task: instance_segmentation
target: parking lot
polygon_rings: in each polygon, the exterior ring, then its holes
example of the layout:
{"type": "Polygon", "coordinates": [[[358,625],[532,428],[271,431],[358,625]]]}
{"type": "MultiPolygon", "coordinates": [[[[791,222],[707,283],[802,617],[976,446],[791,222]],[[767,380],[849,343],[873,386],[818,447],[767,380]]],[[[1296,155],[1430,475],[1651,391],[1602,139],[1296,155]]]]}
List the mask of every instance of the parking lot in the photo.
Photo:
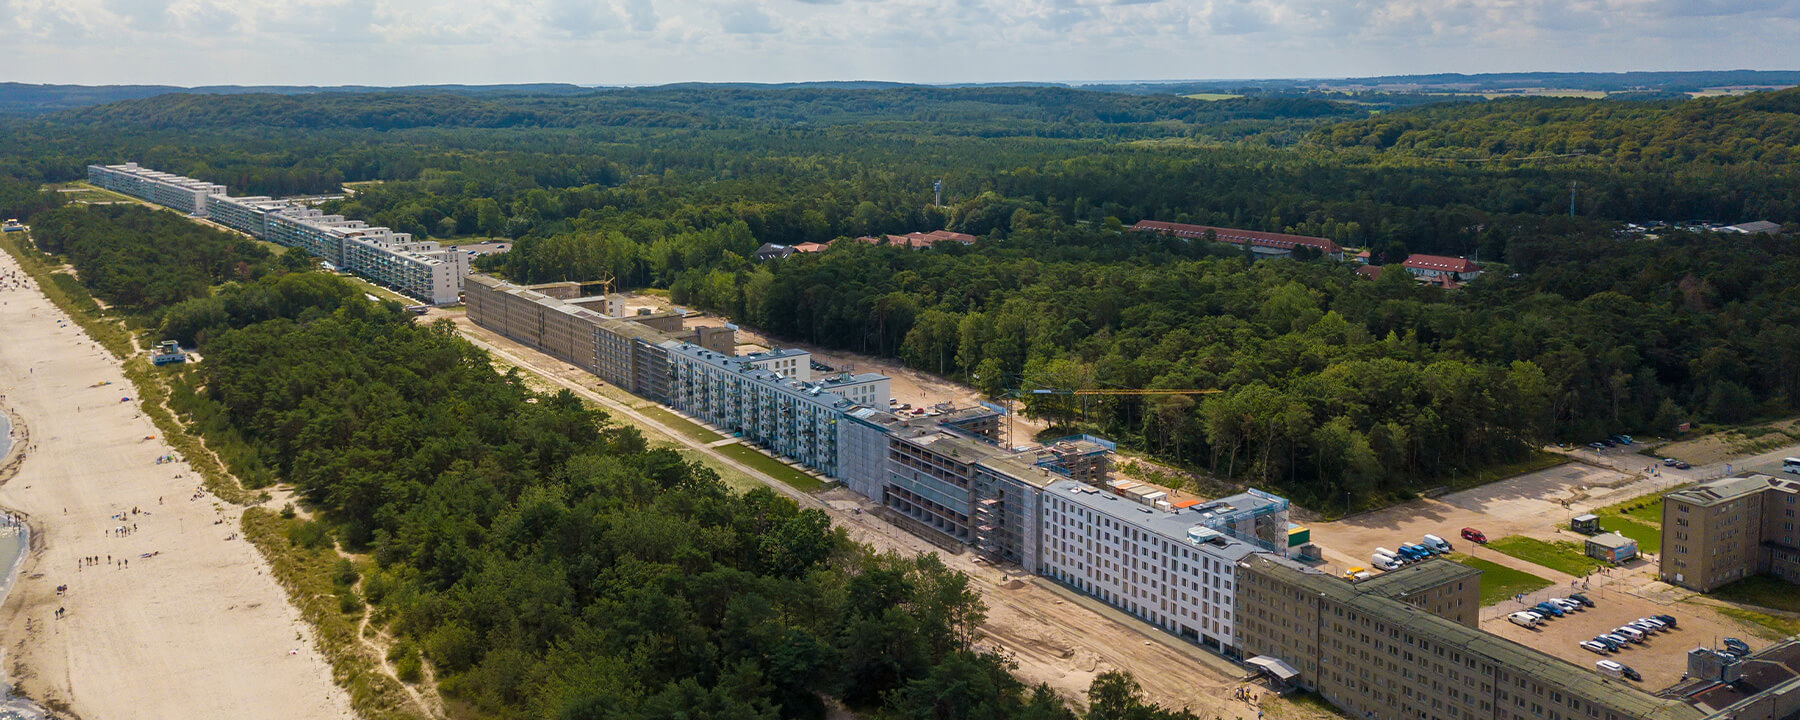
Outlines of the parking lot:
{"type": "Polygon", "coordinates": [[[1505,612],[1483,613],[1482,629],[1558,657],[1592,671],[1597,660],[1610,659],[1636,669],[1644,678],[1635,685],[1654,692],[1680,680],[1686,671],[1686,652],[1697,646],[1710,646],[1724,637],[1739,637],[1758,650],[1766,644],[1734,623],[1719,618],[1710,609],[1682,603],[1661,604],[1625,591],[1647,581],[1633,577],[1609,587],[1598,587],[1584,592],[1597,606],[1545,621],[1533,630],[1518,626],[1506,620],[1506,613],[1526,608],[1548,597],[1568,594],[1567,585],[1534,594],[1523,603],[1508,601],[1494,607],[1505,612]],[[1640,644],[1632,644],[1603,656],[1579,647],[1579,643],[1638,618],[1662,614],[1673,615],[1678,621],[1676,630],[1655,633],[1640,644]]]}
{"type": "Polygon", "coordinates": [[[1617,495],[1631,496],[1627,485],[1633,476],[1580,463],[1569,463],[1434,499],[1421,499],[1338,521],[1312,524],[1312,540],[1324,549],[1326,561],[1339,569],[1370,566],[1370,555],[1377,546],[1396,550],[1400,543],[1416,543],[1427,533],[1438,535],[1463,549],[1467,542],[1458,537],[1461,527],[1479,528],[1490,540],[1516,534],[1543,537],[1553,537],[1554,527],[1591,505],[1611,503],[1617,495]]]}

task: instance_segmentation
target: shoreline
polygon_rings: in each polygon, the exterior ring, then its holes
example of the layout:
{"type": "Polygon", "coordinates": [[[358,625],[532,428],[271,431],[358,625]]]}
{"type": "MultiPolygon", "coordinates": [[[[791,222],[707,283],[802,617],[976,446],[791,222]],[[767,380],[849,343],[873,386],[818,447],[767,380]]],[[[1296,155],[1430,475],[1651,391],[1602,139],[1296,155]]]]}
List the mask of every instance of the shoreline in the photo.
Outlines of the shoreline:
{"type": "MultiPolygon", "coordinates": [[[[313,646],[312,630],[287,599],[258,550],[238,536],[243,509],[206,493],[197,473],[180,460],[136,402],[137,391],[124,375],[122,366],[27,280],[0,292],[0,404],[11,417],[15,442],[0,461],[0,507],[23,521],[29,541],[0,611],[0,650],[14,691],[61,716],[89,718],[175,717],[224,720],[247,717],[313,719],[354,717],[346,692],[334,683],[330,666],[313,646]]],[[[0,274],[23,275],[12,255],[0,251],[0,274]]]]}

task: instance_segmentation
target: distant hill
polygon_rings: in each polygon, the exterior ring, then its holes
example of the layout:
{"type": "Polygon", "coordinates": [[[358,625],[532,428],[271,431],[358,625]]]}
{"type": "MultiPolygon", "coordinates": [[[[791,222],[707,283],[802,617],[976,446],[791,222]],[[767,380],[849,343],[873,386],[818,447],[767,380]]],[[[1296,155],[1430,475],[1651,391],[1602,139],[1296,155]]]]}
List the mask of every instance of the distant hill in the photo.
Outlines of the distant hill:
{"type": "Polygon", "coordinates": [[[1138,94],[1192,94],[1196,93],[1289,94],[1327,91],[1446,92],[1493,92],[1510,90],[1553,89],[1662,96],[1701,91],[1710,88],[1757,86],[1782,87],[1800,85],[1800,71],[1727,70],[1719,71],[1626,72],[1617,73],[1553,72],[1464,74],[1454,73],[1379,76],[1355,78],[1309,78],[1293,79],[1203,80],[1079,85],[1082,89],[1138,94]]]}
{"type": "Polygon", "coordinates": [[[0,114],[23,115],[45,114],[69,109],[172,94],[236,95],[247,94],[296,95],[331,92],[344,93],[372,93],[379,92],[477,94],[502,92],[556,95],[593,92],[591,88],[562,84],[468,85],[427,85],[396,87],[356,86],[249,86],[223,85],[190,88],[165,85],[117,85],[97,86],[28,84],[8,82],[0,84],[0,114]]]}
{"type": "Polygon", "coordinates": [[[788,83],[682,83],[645,87],[590,87],[552,83],[486,85],[344,86],[228,85],[185,87],[165,85],[119,85],[97,86],[0,83],[0,115],[35,115],[172,94],[212,95],[411,94],[439,94],[469,96],[563,96],[667,90],[680,91],[729,90],[752,91],[1015,89],[1075,90],[1130,95],[1187,95],[1203,93],[1349,100],[1370,106],[1393,107],[1443,101],[1442,93],[1488,93],[1515,90],[1561,90],[1606,93],[1610,98],[1636,100],[1677,98],[1711,88],[1744,87],[1784,87],[1800,85],[1800,71],[1710,71],[1595,73],[1546,72],[1473,74],[1451,73],[1344,78],[1234,79],[1100,83],[1012,82],[924,84],[859,80],[788,83]]]}

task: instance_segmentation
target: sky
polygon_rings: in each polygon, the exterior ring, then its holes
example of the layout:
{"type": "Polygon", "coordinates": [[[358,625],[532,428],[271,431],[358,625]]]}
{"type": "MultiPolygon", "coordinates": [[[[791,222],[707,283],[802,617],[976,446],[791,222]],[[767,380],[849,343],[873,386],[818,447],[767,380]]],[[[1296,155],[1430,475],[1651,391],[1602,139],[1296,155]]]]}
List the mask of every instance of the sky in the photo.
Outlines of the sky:
{"type": "Polygon", "coordinates": [[[1182,79],[1336,77],[1445,72],[1800,69],[1800,0],[0,0],[0,81],[93,84],[402,84],[563,82],[587,85],[634,85],[676,82],[874,80],[933,83],[1025,81],[1095,82],[1182,79]]]}

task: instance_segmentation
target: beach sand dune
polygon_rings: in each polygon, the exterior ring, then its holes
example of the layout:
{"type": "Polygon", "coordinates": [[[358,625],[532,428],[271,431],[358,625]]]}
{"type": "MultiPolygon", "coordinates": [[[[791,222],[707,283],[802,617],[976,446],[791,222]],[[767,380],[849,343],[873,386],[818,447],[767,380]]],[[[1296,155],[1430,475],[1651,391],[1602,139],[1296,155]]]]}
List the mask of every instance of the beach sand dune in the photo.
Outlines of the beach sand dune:
{"type": "MultiPolygon", "coordinates": [[[[0,505],[28,517],[33,546],[0,613],[0,643],[9,677],[29,697],[87,720],[178,718],[185,720],[265,718],[341,718],[353,716],[345,693],[333,683],[328,663],[313,649],[311,634],[253,546],[237,537],[241,510],[200,491],[198,476],[184,462],[157,462],[173,452],[141,411],[119,365],[34,288],[0,290],[0,402],[18,423],[22,460],[0,488],[0,505]]],[[[15,259],[0,251],[0,274],[19,273],[15,259]]]]}

